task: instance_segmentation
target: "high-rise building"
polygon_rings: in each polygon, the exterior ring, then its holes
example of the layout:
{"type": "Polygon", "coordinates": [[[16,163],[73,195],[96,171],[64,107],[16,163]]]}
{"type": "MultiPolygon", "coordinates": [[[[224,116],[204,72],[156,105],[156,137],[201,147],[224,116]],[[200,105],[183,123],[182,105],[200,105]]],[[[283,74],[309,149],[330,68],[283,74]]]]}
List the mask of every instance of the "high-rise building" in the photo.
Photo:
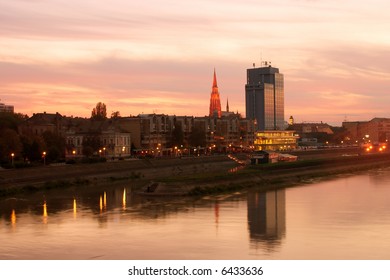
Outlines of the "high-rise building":
{"type": "Polygon", "coordinates": [[[221,105],[219,92],[217,84],[216,73],[214,68],[214,75],[212,89],[210,100],[210,105],[209,116],[212,117],[216,117],[220,118],[222,114],[221,109],[221,105]]]}
{"type": "Polygon", "coordinates": [[[281,130],[285,127],[284,116],[284,79],[283,74],[279,73],[279,69],[263,63],[266,66],[257,68],[247,69],[247,82],[245,86],[246,102],[246,118],[251,119],[256,121],[258,130],[281,130]]]}

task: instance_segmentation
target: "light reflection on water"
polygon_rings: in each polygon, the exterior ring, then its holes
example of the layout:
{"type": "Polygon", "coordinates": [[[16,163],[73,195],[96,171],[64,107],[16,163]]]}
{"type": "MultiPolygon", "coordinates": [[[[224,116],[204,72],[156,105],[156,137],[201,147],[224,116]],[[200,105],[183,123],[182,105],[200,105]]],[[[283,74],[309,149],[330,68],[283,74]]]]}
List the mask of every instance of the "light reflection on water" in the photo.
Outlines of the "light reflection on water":
{"type": "Polygon", "coordinates": [[[62,191],[56,190],[0,200],[0,259],[390,259],[390,208],[388,201],[390,194],[390,170],[379,170],[374,172],[310,184],[304,186],[265,192],[253,190],[245,192],[219,195],[200,198],[161,198],[142,197],[133,193],[130,185],[79,188],[62,191]]]}

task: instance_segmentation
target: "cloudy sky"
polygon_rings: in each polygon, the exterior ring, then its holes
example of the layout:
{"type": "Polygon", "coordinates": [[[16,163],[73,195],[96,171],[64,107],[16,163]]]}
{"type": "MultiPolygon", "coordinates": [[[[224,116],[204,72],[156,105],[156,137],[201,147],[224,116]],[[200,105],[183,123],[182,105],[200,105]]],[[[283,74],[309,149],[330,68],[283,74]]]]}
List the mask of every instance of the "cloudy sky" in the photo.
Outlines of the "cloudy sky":
{"type": "Polygon", "coordinates": [[[246,70],[254,63],[259,66],[262,60],[271,61],[273,66],[278,67],[285,77],[285,117],[293,116],[297,122],[321,121],[340,126],[343,120],[368,120],[374,117],[390,117],[390,18],[388,14],[390,4],[389,0],[281,0],[277,1],[251,0],[199,0],[195,1],[177,0],[114,0],[106,1],[84,0],[0,0],[0,102],[14,105],[16,111],[30,115],[34,112],[59,112],[63,115],[89,117],[95,104],[100,101],[107,105],[108,113],[119,111],[124,116],[152,113],[203,116],[208,114],[213,72],[215,67],[223,108],[228,97],[230,109],[245,114],[245,94],[246,70]]]}

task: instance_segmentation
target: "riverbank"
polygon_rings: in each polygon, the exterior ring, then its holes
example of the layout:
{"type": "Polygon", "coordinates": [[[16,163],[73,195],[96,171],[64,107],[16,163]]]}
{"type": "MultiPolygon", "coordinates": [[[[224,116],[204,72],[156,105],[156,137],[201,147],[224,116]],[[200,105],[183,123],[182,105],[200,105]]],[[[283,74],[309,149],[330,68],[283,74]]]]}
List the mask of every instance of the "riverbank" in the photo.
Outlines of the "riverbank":
{"type": "Polygon", "coordinates": [[[16,193],[27,192],[43,189],[62,188],[70,186],[106,184],[117,181],[129,181],[138,188],[153,180],[159,180],[166,177],[173,177],[192,174],[205,173],[225,172],[231,168],[235,167],[236,163],[230,159],[225,155],[218,155],[216,156],[169,158],[143,159],[134,159],[123,161],[115,161],[91,164],[53,165],[20,169],[6,169],[0,170],[0,196],[11,195],[16,193]]]}
{"type": "MultiPolygon", "coordinates": [[[[345,153],[338,151],[333,156],[328,152],[321,156],[321,152],[314,157],[310,156],[296,162],[288,162],[253,166],[239,164],[226,155],[197,157],[190,158],[148,159],[78,165],[44,166],[40,168],[4,170],[0,171],[0,196],[11,195],[24,192],[73,186],[108,184],[118,181],[129,182],[138,194],[150,196],[199,195],[233,191],[256,186],[265,190],[273,188],[291,186],[307,182],[315,178],[322,178],[365,170],[390,166],[390,154],[381,154],[360,156],[355,153],[345,153]],[[151,192],[144,187],[151,182],[158,182],[151,192]]],[[[247,155],[238,155],[240,160],[247,160],[247,155]]]]}
{"type": "Polygon", "coordinates": [[[203,174],[175,177],[167,177],[162,180],[161,188],[156,188],[155,195],[167,195],[171,194],[194,195],[204,195],[225,192],[237,191],[243,189],[256,187],[265,190],[294,186],[298,184],[310,183],[315,179],[325,179],[334,177],[343,174],[354,174],[358,172],[374,169],[390,167],[390,154],[361,155],[355,154],[344,154],[344,156],[340,156],[310,159],[293,162],[285,162],[273,164],[255,165],[249,165],[240,167],[228,173],[203,174]]]}

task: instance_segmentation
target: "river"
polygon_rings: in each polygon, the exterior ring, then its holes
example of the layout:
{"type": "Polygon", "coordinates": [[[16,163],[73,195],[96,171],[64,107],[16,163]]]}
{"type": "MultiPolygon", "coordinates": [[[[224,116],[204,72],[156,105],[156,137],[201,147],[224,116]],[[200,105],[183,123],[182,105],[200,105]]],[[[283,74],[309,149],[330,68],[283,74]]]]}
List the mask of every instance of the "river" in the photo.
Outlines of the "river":
{"type": "Polygon", "coordinates": [[[132,193],[131,182],[107,186],[91,186],[41,192],[0,199],[0,259],[35,259],[39,260],[56,259],[184,259],[334,259],[390,259],[390,169],[382,169],[369,172],[310,182],[291,188],[262,192],[255,189],[236,193],[196,198],[191,197],[163,198],[142,197],[132,193]]]}

